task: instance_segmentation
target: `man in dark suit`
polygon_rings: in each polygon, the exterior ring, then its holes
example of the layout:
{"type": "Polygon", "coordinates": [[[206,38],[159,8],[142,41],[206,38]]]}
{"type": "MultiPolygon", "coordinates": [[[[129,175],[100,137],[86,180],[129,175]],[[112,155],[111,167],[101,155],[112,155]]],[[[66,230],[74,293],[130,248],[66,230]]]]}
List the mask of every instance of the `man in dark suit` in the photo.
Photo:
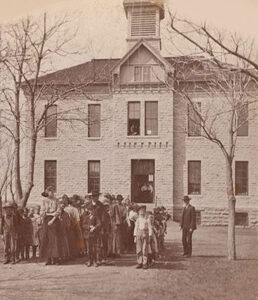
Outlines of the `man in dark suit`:
{"type": "Polygon", "coordinates": [[[184,203],[184,207],[180,226],[182,230],[182,240],[184,251],[183,256],[190,257],[191,257],[192,253],[192,236],[193,232],[196,228],[196,214],[195,209],[194,207],[190,205],[190,199],[188,196],[184,196],[183,201],[184,203]]]}

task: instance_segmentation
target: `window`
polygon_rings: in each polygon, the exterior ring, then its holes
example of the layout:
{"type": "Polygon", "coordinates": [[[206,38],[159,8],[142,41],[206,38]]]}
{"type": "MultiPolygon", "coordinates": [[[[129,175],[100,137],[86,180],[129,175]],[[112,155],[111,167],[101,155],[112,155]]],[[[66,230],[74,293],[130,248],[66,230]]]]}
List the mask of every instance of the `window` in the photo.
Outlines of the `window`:
{"type": "Polygon", "coordinates": [[[155,183],[154,185],[155,177],[155,161],[153,160],[144,160],[138,159],[140,160],[132,160],[131,163],[131,194],[132,202],[139,203],[153,203],[154,201],[155,189],[155,183]]]}
{"type": "Polygon", "coordinates": [[[135,66],[134,69],[134,81],[137,82],[150,82],[151,80],[151,67],[149,66],[135,66]]]}
{"type": "Polygon", "coordinates": [[[188,136],[200,136],[201,134],[201,121],[197,113],[201,111],[201,103],[199,102],[195,103],[194,102],[195,108],[192,107],[192,105],[188,105],[188,136]]]}
{"type": "Polygon", "coordinates": [[[89,161],[88,164],[88,192],[90,193],[94,191],[99,192],[100,190],[100,161],[89,161]]]}
{"type": "Polygon", "coordinates": [[[238,226],[247,226],[249,225],[248,214],[249,213],[243,212],[236,212],[235,215],[235,225],[238,226]]]}
{"type": "Polygon", "coordinates": [[[235,194],[238,195],[248,195],[248,162],[246,161],[236,161],[235,164],[235,194]]]}
{"type": "Polygon", "coordinates": [[[238,126],[240,126],[237,131],[237,136],[248,136],[248,104],[246,104],[242,106],[241,109],[238,110],[238,126]]]}
{"type": "Polygon", "coordinates": [[[89,104],[88,107],[88,137],[100,137],[101,133],[100,134],[101,129],[100,122],[100,105],[98,104],[89,104]]]}
{"type": "Polygon", "coordinates": [[[128,134],[129,136],[136,135],[140,135],[140,102],[129,102],[128,105],[128,134]]]}
{"type": "Polygon", "coordinates": [[[57,187],[57,161],[55,160],[47,160],[45,161],[44,172],[44,185],[45,189],[50,186],[52,186],[56,193],[57,187]]]}
{"type": "Polygon", "coordinates": [[[145,135],[158,135],[158,102],[154,101],[150,102],[145,102],[145,135]]]}
{"type": "Polygon", "coordinates": [[[188,161],[188,194],[192,195],[197,194],[195,195],[201,194],[201,161],[188,161]]]}
{"type": "Polygon", "coordinates": [[[45,137],[56,137],[57,135],[57,105],[51,105],[46,109],[45,118],[45,137]]]}

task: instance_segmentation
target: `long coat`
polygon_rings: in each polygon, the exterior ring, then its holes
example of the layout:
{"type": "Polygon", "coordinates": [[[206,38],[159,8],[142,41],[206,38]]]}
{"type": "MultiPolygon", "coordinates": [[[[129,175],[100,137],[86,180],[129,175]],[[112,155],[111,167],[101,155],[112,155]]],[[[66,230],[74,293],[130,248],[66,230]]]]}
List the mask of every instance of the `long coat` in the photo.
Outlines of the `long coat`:
{"type": "Polygon", "coordinates": [[[182,229],[190,229],[195,230],[197,228],[196,225],[196,214],[194,206],[191,206],[189,203],[188,207],[185,207],[183,211],[181,222],[181,224],[180,224],[182,229]]]}

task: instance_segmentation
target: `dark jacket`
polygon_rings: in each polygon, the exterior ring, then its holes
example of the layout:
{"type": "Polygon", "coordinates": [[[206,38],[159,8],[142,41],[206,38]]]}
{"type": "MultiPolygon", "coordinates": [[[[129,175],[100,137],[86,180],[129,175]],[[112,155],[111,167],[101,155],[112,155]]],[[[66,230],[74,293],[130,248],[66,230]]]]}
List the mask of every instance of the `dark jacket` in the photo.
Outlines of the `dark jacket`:
{"type": "Polygon", "coordinates": [[[180,223],[182,229],[190,229],[195,230],[197,228],[196,225],[196,215],[195,208],[189,204],[190,205],[186,208],[184,208],[181,221],[181,225],[180,223]]]}

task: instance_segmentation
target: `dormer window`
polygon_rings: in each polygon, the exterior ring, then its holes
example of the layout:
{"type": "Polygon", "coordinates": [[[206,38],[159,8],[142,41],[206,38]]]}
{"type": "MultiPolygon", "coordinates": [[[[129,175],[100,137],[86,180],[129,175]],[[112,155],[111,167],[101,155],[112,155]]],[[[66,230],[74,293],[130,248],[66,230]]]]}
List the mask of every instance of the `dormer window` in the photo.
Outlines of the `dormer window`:
{"type": "Polygon", "coordinates": [[[151,80],[151,66],[135,66],[134,69],[134,81],[137,82],[150,82],[151,80]]]}

